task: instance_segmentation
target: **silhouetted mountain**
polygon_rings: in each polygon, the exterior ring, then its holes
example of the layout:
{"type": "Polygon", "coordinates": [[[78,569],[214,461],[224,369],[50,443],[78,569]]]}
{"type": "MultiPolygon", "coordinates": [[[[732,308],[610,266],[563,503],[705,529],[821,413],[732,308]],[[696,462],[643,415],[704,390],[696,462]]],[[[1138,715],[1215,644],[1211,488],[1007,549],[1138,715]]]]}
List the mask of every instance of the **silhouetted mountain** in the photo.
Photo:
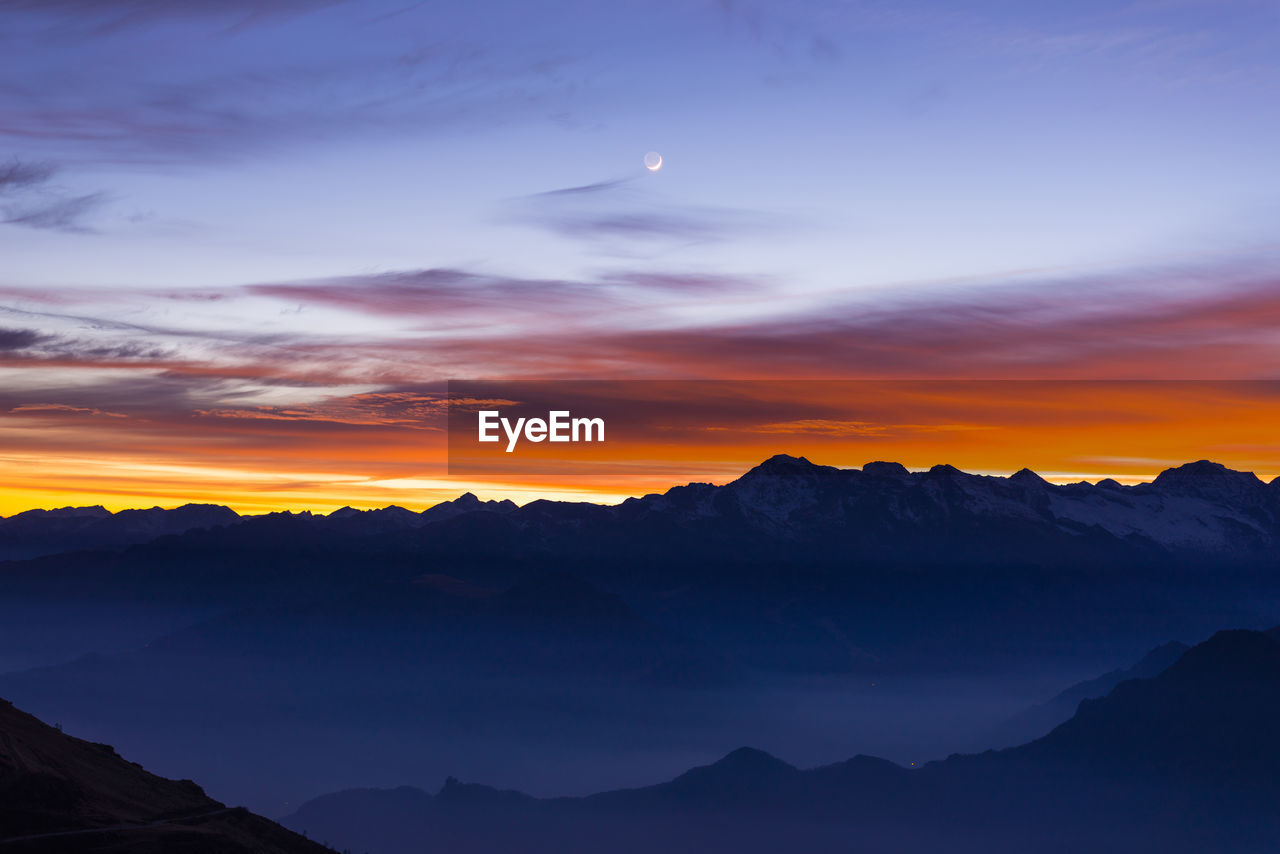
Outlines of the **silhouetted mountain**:
{"type": "MultiPolygon", "coordinates": [[[[1166,470],[1151,483],[1123,486],[1113,481],[1054,485],[1025,469],[1008,478],[967,474],[945,464],[914,474],[896,463],[870,462],[862,470],[816,465],[801,457],[776,455],[727,485],[693,484],[607,506],[537,500],[521,508],[508,501],[480,501],[471,492],[417,514],[396,506],[361,512],[348,507],[325,516],[276,514],[244,519],[241,532],[222,534],[234,541],[242,536],[270,538],[283,517],[296,520],[295,535],[320,531],[346,539],[399,533],[392,547],[430,553],[473,533],[478,517],[461,526],[447,524],[483,513],[487,531],[500,541],[470,544],[484,554],[530,544],[565,553],[592,552],[655,529],[693,532],[723,548],[750,532],[735,554],[778,540],[820,547],[858,545],[857,554],[868,557],[898,548],[926,558],[944,544],[988,557],[993,553],[981,546],[983,535],[1019,533],[1013,544],[1003,543],[997,556],[1025,548],[1029,538],[1040,544],[1064,544],[1088,551],[1107,544],[1131,557],[1153,548],[1175,554],[1222,557],[1252,554],[1280,543],[1280,486],[1205,460],[1166,470]],[[583,524],[596,528],[580,543],[583,524]]],[[[239,517],[226,508],[190,505],[176,510],[125,511],[113,515],[100,508],[31,511],[0,521],[0,543],[7,554],[36,554],[95,545],[122,545],[173,533],[235,522],[239,517]]],[[[199,549],[217,543],[218,538],[192,537],[188,544],[199,549]]],[[[661,543],[637,543],[647,551],[661,543]]]]}
{"type": "Polygon", "coordinates": [[[946,657],[1000,656],[1007,637],[1019,636],[1019,648],[1091,637],[1133,648],[1154,637],[1198,633],[1228,621],[1246,625],[1260,596],[1276,586],[1280,488],[1201,462],[1168,471],[1151,484],[1053,485],[1025,470],[1010,478],[970,475],[946,465],[915,473],[883,461],[847,471],[779,454],[726,485],[692,484],[610,506],[538,500],[517,509],[509,502],[482,502],[469,494],[417,514],[398,507],[327,515],[276,513],[160,538],[113,553],[75,553],[10,564],[5,577],[14,595],[240,608],[268,599],[342,595],[354,587],[406,581],[436,571],[484,587],[508,587],[551,572],[566,571],[697,640],[734,649],[733,656],[756,667],[774,670],[838,671],[946,666],[946,657]]]}
{"type": "Polygon", "coordinates": [[[1151,650],[1129,668],[1112,670],[1093,679],[1078,683],[1064,690],[1049,700],[1025,710],[1004,723],[994,737],[999,746],[1014,745],[1034,738],[1067,720],[1074,714],[1081,701],[1103,697],[1124,680],[1154,677],[1176,661],[1191,647],[1177,641],[1164,644],[1151,650]]]}
{"type": "Polygon", "coordinates": [[[1153,779],[1198,778],[1228,787],[1280,793],[1280,731],[1274,725],[1276,710],[1280,708],[1280,642],[1262,632],[1237,630],[1220,632],[1183,654],[1177,661],[1152,678],[1124,681],[1103,698],[1082,701],[1075,715],[1043,738],[1007,752],[1007,758],[1044,760],[1051,757],[1079,767],[1153,779]]]}
{"type": "Polygon", "coordinates": [[[330,529],[348,536],[363,536],[418,529],[431,523],[470,513],[484,512],[501,514],[510,513],[518,508],[511,500],[495,501],[482,501],[473,494],[468,492],[453,500],[440,503],[420,512],[414,512],[398,506],[363,511],[345,507],[324,517],[317,517],[315,524],[319,527],[330,529]]]}
{"type": "Polygon", "coordinates": [[[664,804],[686,808],[722,807],[765,801],[777,796],[783,788],[794,783],[801,773],[793,766],[758,749],[742,746],[714,763],[689,770],[669,782],[644,789],[599,794],[590,798],[602,804],[644,801],[650,804],[664,804]]]}
{"type": "Polygon", "coordinates": [[[1273,722],[1280,694],[1280,643],[1261,632],[1220,632],[1150,679],[1125,680],[1103,699],[1085,701],[1071,720],[1034,742],[1009,750],[952,758],[911,771],[867,756],[803,772],[759,750],[743,749],[661,785],[578,798],[535,800],[509,793],[452,803],[416,790],[342,792],[307,804],[283,821],[290,826],[321,831],[346,844],[361,844],[364,828],[376,823],[374,854],[395,854],[447,844],[454,852],[506,851],[514,843],[527,852],[777,851],[964,852],[1080,851],[1115,852],[1251,852],[1275,850],[1280,843],[1280,738],[1273,722]]]}
{"type": "Polygon", "coordinates": [[[192,781],[174,781],[158,777],[121,758],[110,746],[75,739],[0,700],[0,848],[17,852],[172,852],[246,854],[316,854],[328,850],[280,826],[240,808],[230,808],[210,798],[192,781]]]}
{"type": "Polygon", "coordinates": [[[482,501],[472,493],[467,492],[455,499],[432,506],[420,514],[425,523],[451,518],[468,513],[477,512],[489,512],[503,514],[509,513],[518,509],[517,505],[509,500],[496,500],[482,501]]]}
{"type": "Polygon", "coordinates": [[[1010,478],[969,475],[944,465],[919,473],[885,461],[846,471],[783,455],[768,460],[727,485],[691,484],[612,506],[539,500],[519,508],[466,496],[418,515],[402,508],[256,516],[125,547],[47,556],[1,566],[11,617],[0,621],[0,648],[17,650],[36,627],[92,612],[105,642],[63,646],[56,668],[47,655],[0,679],[0,691],[33,710],[109,736],[157,768],[177,767],[184,733],[201,732],[215,743],[197,767],[202,780],[273,811],[305,782],[322,790],[375,780],[368,763],[429,762],[434,776],[465,755],[484,753],[483,774],[519,771],[549,789],[573,774],[573,786],[631,784],[665,755],[691,765],[710,732],[719,744],[748,743],[760,732],[779,733],[778,748],[811,759],[828,750],[877,752],[907,761],[925,761],[973,744],[979,728],[1010,714],[1029,695],[1020,688],[978,697],[969,678],[1020,679],[1030,672],[1098,672],[1170,637],[1202,637],[1221,625],[1272,626],[1280,593],[1274,514],[1279,488],[1198,463],[1155,484],[1051,485],[1026,470],[1010,478]],[[265,754],[270,772],[249,776],[221,756],[265,754]],[[126,643],[118,630],[136,620],[163,627],[126,643]],[[610,777],[589,771],[590,758],[615,746],[610,777]],[[954,678],[965,703],[922,683],[954,678]],[[318,732],[336,743],[330,763],[314,747],[318,732]],[[906,708],[911,694],[931,699],[928,713],[906,708]],[[339,776],[348,763],[360,763],[365,776],[339,776]],[[577,762],[551,767],[568,750],[577,762]]]}
{"type": "Polygon", "coordinates": [[[55,510],[31,510],[0,520],[0,560],[18,560],[79,549],[117,547],[146,542],[163,536],[236,523],[241,517],[229,508],[204,504],[189,504],[173,509],[124,510],[113,514],[100,506],[63,508],[55,510]]]}
{"type": "Polygon", "coordinates": [[[1258,504],[1267,494],[1264,483],[1252,473],[1232,470],[1221,464],[1205,460],[1201,460],[1163,471],[1154,481],[1152,486],[1169,494],[1194,497],[1224,505],[1248,506],[1258,504]]]}

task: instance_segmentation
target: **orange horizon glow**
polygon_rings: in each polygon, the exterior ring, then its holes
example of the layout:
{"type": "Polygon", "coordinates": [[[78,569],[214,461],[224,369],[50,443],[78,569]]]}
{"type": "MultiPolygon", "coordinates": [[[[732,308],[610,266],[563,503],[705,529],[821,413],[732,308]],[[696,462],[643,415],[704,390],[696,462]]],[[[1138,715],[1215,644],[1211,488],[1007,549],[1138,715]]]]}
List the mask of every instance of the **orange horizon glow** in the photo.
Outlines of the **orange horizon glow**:
{"type": "MultiPolygon", "coordinates": [[[[1074,281],[1008,281],[868,295],[857,289],[794,302],[781,293],[742,316],[716,316],[717,305],[759,292],[726,277],[639,275],[610,284],[491,278],[439,270],[223,288],[194,301],[145,290],[79,289],[60,294],[58,311],[23,310],[31,328],[0,329],[0,513],[92,503],[115,509],[196,502],[224,504],[244,513],[399,505],[419,510],[469,491],[486,498],[616,501],[693,481],[728,482],[776,452],[846,468],[887,459],[917,470],[945,463],[970,472],[1007,474],[1028,467],[1050,480],[1148,481],[1162,470],[1203,458],[1270,479],[1280,474],[1280,388],[1275,331],[1280,321],[1280,293],[1270,261],[1245,275],[1233,267],[1201,270],[1189,285],[1183,272],[1091,274],[1074,281]],[[448,375],[566,383],[572,378],[610,377],[618,391],[585,398],[614,414],[607,446],[576,448],[560,474],[548,474],[549,448],[512,458],[448,459],[442,399],[448,375]],[[653,380],[705,389],[680,401],[635,399],[635,391],[653,380]],[[135,317],[167,317],[172,306],[184,327],[137,324],[135,317]],[[295,311],[301,305],[329,319],[323,331],[295,311]],[[681,299],[688,314],[669,313],[681,299]]],[[[32,290],[28,308],[49,296],[32,290]]]]}
{"type": "Polygon", "coordinates": [[[914,471],[945,463],[971,473],[1007,475],[1027,467],[1054,483],[1112,478],[1125,484],[1151,480],[1163,469],[1206,458],[1269,480],[1280,475],[1280,440],[1272,436],[1280,418],[1280,395],[1270,383],[1049,383],[882,381],[849,386],[799,383],[761,387],[777,390],[762,413],[753,414],[751,399],[728,422],[686,426],[667,435],[650,423],[616,430],[616,441],[597,447],[576,446],[576,474],[549,474],[545,457],[499,458],[500,468],[487,473],[448,473],[444,431],[429,418],[382,418],[347,399],[334,404],[342,419],[309,410],[286,414],[247,409],[231,417],[201,413],[150,419],[32,407],[0,420],[4,485],[0,490],[0,516],[31,509],[100,504],[110,510],[214,502],[247,514],[288,510],[326,513],[344,506],[366,509],[396,505],[417,511],[465,493],[522,504],[541,498],[612,503],[694,481],[726,483],[775,453],[804,456],[816,463],[852,469],[874,460],[898,461],[914,471]],[[777,419],[780,394],[797,414],[820,405],[828,417],[777,419]],[[853,387],[859,394],[835,396],[833,391],[853,387]]]}

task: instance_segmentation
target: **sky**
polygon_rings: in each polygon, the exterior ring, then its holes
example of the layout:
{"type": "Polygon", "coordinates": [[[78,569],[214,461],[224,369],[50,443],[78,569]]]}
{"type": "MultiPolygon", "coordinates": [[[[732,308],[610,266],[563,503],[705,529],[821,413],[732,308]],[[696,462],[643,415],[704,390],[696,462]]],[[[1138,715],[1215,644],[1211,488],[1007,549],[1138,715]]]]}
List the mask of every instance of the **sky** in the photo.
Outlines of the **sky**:
{"type": "Polygon", "coordinates": [[[1164,467],[1206,456],[1274,478],[1280,457],[1266,430],[1275,391],[1269,383],[1211,384],[1276,379],[1280,365],[1280,110],[1280,6],[1248,0],[1143,0],[1131,3],[898,2],[392,3],[327,0],[8,0],[0,15],[0,512],[98,502],[112,509],[213,500],[247,511],[431,504],[470,489],[485,498],[576,497],[611,500],[694,479],[724,481],[775,450],[848,466],[891,455],[915,469],[943,463],[999,474],[1030,466],[1054,479],[1148,479],[1164,467]],[[447,379],[600,380],[877,380],[879,422],[867,429],[865,400],[831,386],[823,415],[717,424],[677,446],[640,437],[599,473],[546,478],[519,471],[458,475],[447,470],[438,401],[447,379]],[[1027,395],[1028,381],[1197,380],[1201,386],[1055,386],[1027,395]],[[927,412],[915,405],[923,381],[1008,380],[998,391],[959,382],[927,412]],[[1050,434],[1027,428],[1030,411],[1078,413],[1050,434]],[[643,168],[647,151],[662,153],[661,170],[643,168]]]}

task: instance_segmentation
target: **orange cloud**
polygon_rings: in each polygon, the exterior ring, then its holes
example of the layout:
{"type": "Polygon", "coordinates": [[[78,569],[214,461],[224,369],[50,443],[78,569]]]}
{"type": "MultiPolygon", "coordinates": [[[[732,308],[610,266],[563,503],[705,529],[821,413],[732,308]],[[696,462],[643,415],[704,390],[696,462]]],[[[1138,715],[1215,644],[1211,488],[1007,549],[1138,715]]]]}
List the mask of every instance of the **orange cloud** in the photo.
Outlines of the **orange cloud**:
{"type": "MultiPolygon", "coordinates": [[[[0,513],[39,504],[99,501],[116,506],[196,500],[228,501],[241,509],[399,503],[421,507],[469,488],[487,497],[632,494],[692,479],[723,480],[779,450],[845,466],[888,457],[918,468],[944,461],[970,470],[1007,472],[1026,466],[1057,477],[1149,478],[1162,467],[1206,456],[1269,476],[1277,470],[1278,386],[1265,380],[1280,369],[1280,276],[1229,271],[1118,276],[920,291],[889,297],[853,293],[828,296],[813,309],[721,323],[635,309],[672,300],[680,282],[693,281],[693,297],[712,301],[735,294],[728,280],[615,275],[602,293],[585,294],[574,284],[542,290],[516,280],[480,281],[465,276],[376,278],[360,293],[356,281],[254,287],[254,298],[301,300],[369,316],[405,319],[384,334],[288,331],[249,335],[234,329],[178,330],[25,312],[23,327],[0,330],[0,434],[5,488],[0,513]],[[508,378],[690,378],[770,380],[657,399],[615,382],[613,396],[592,393],[581,401],[611,416],[617,442],[579,452],[572,477],[548,474],[547,456],[479,461],[470,474],[448,476],[440,400],[448,375],[508,378]],[[413,330],[484,315],[490,305],[503,323],[438,333],[413,330]]],[[[515,399],[498,384],[477,399],[515,399]]]]}

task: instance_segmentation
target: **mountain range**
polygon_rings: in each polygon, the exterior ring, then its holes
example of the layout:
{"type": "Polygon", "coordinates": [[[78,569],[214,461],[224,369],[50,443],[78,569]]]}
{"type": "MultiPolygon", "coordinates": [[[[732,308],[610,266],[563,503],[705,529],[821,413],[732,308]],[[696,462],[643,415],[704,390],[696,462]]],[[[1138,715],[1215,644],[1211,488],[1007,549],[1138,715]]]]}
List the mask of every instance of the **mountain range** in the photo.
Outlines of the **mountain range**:
{"type": "Polygon", "coordinates": [[[1052,534],[1075,538],[1099,535],[1176,553],[1213,556],[1246,555],[1271,548],[1280,540],[1280,477],[1267,484],[1253,475],[1203,460],[1162,471],[1152,482],[1127,486],[1110,479],[1053,485],[1026,468],[1009,477],[968,474],[945,464],[914,473],[897,463],[875,461],[855,470],[816,465],[803,458],[777,454],[723,487],[699,482],[607,506],[539,500],[520,507],[509,501],[482,501],[470,492],[417,513],[397,506],[363,511],[345,507],[327,515],[271,514],[244,517],[219,505],[190,504],[174,509],[127,510],[112,514],[99,506],[26,511],[0,520],[0,558],[17,559],[84,549],[120,548],[182,533],[237,526],[269,528],[283,516],[292,517],[305,529],[345,538],[434,529],[438,524],[480,512],[502,518],[510,528],[552,535],[555,529],[608,521],[633,524],[662,521],[677,526],[743,523],[767,537],[794,540],[832,531],[878,532],[882,535],[928,526],[960,526],[977,523],[1022,525],[1042,536],[1052,534]]]}
{"type": "Polygon", "coordinates": [[[0,847],[25,852],[242,852],[246,854],[302,854],[332,850],[308,838],[330,839],[345,849],[394,854],[431,850],[463,852],[675,852],[730,848],[746,852],[859,850],[877,853],[1052,851],[1145,852],[1266,851],[1280,844],[1280,737],[1272,724],[1280,698],[1280,633],[1226,630],[1176,656],[1172,663],[1148,677],[1122,680],[1103,698],[1082,700],[1073,716],[1046,735],[1015,748],[947,758],[910,769],[869,755],[802,770],[761,750],[744,747],[660,784],[572,798],[543,798],[449,778],[435,795],[411,787],[349,790],[313,799],[282,820],[285,827],[209,798],[194,782],[165,780],[122,758],[109,746],[73,738],[0,700],[0,847]]]}
{"type": "Polygon", "coordinates": [[[1068,684],[1116,670],[1079,696],[1101,696],[1126,677],[1148,675],[1157,663],[1125,673],[1140,656],[1169,640],[1196,641],[1224,626],[1264,629],[1280,618],[1280,485],[1203,461],[1168,470],[1148,484],[1050,484],[1026,470],[1008,478],[967,474],[945,465],[918,473],[883,461],[847,471],[779,454],[725,485],[691,484],[613,505],[536,501],[521,507],[466,495],[418,514],[402,508],[237,516],[225,508],[195,507],[146,541],[84,547],[57,525],[101,526],[127,514],[61,512],[11,517],[10,548],[60,541],[68,550],[0,563],[0,695],[91,737],[111,741],[161,773],[196,777],[218,795],[275,815],[320,792],[461,766],[488,777],[506,776],[540,792],[626,787],[770,732],[773,748],[806,761],[858,752],[921,763],[949,753],[1017,743],[1069,718],[1078,696],[1061,697],[1020,728],[994,727],[1068,684]]]}
{"type": "Polygon", "coordinates": [[[994,852],[1049,851],[1150,852],[1265,851],[1280,845],[1280,741],[1273,723],[1280,696],[1280,643],[1275,632],[1227,631],[1184,652],[1175,662],[1150,678],[1123,680],[1102,699],[1082,701],[1074,716],[1044,736],[1019,747],[973,755],[958,755],[911,770],[867,755],[804,771],[755,748],[742,748],[663,784],[576,798],[541,799],[449,778],[435,796],[414,788],[346,791],[314,799],[283,820],[287,825],[366,845],[376,854],[426,850],[562,852],[743,851],[994,852]]]}
{"type": "Polygon", "coordinates": [[[0,520],[0,560],[17,560],[79,549],[120,547],[149,541],[159,537],[239,522],[241,516],[227,507],[205,504],[189,504],[173,509],[152,508],[111,512],[100,506],[71,507],[49,510],[33,509],[0,520]]]}

